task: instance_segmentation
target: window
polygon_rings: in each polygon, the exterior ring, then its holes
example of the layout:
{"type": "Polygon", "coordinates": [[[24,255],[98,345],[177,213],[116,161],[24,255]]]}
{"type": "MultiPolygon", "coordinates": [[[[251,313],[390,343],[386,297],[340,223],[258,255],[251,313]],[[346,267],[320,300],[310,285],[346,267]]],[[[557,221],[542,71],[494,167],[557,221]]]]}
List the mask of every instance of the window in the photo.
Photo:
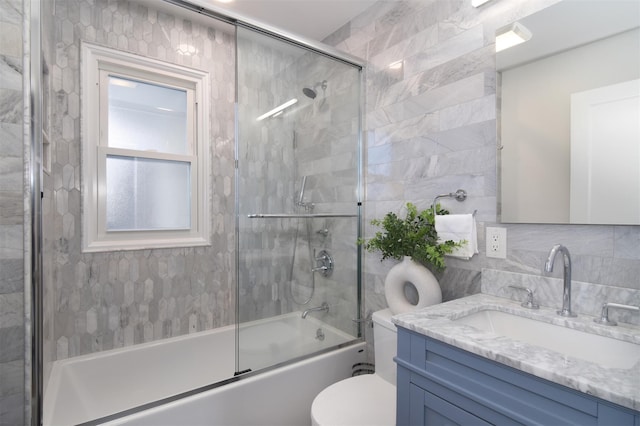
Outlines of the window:
{"type": "Polygon", "coordinates": [[[83,251],[100,251],[205,245],[209,243],[208,184],[208,128],[206,124],[207,111],[208,75],[204,72],[90,44],[82,43],[83,63],[82,89],[83,97],[83,163],[82,167],[83,189],[83,251]]]}

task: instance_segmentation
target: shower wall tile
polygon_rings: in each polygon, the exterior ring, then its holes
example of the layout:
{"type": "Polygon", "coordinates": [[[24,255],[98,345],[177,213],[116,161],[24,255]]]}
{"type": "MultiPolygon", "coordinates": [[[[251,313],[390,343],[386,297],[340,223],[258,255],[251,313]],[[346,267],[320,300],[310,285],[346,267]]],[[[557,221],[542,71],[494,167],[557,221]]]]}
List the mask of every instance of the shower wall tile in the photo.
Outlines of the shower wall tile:
{"type": "Polygon", "coordinates": [[[24,287],[23,259],[0,259],[0,294],[8,294],[21,292],[24,287]]]}
{"type": "Polygon", "coordinates": [[[234,196],[233,192],[234,148],[234,36],[219,27],[209,27],[191,17],[174,15],[155,9],[152,3],[104,0],[67,0],[47,3],[43,31],[51,37],[44,45],[44,59],[50,72],[46,81],[45,103],[51,112],[46,123],[52,146],[52,173],[45,176],[43,201],[45,285],[45,355],[47,371],[54,360],[151,341],[227,325],[234,322],[234,196]],[[206,71],[210,74],[211,127],[209,160],[212,166],[210,174],[211,246],[195,248],[156,249],[100,253],[82,253],[81,177],[80,90],[80,44],[84,41],[206,71]],[[183,43],[197,48],[198,55],[192,57],[179,49],[183,43]]]}
{"type": "MultiPolygon", "coordinates": [[[[483,268],[539,276],[549,250],[555,242],[565,244],[572,253],[574,278],[582,282],[625,289],[640,289],[640,226],[589,226],[497,224],[497,179],[494,34],[497,28],[549,6],[559,0],[503,0],[475,8],[466,0],[441,0],[380,2],[344,26],[351,32],[327,40],[343,51],[360,56],[367,61],[366,86],[366,221],[381,217],[390,210],[402,215],[405,202],[412,202],[420,208],[428,208],[435,195],[465,188],[469,195],[464,203],[446,199],[441,201],[452,213],[465,213],[477,210],[480,254],[469,260],[447,259],[448,268],[439,277],[444,299],[448,300],[479,292],[483,268]],[[507,259],[489,259],[484,252],[484,230],[487,225],[508,228],[507,259]],[[401,68],[389,68],[392,63],[400,64],[401,68]]],[[[365,253],[365,277],[366,311],[384,308],[384,277],[395,261],[380,262],[377,253],[365,253]]],[[[364,237],[371,237],[377,229],[366,223],[364,237]]],[[[552,278],[559,278],[562,268],[556,268],[552,278]]]]}
{"type": "MultiPolygon", "coordinates": [[[[241,32],[239,54],[240,116],[257,116],[277,105],[278,99],[298,98],[295,116],[286,115],[258,123],[242,120],[239,132],[240,158],[239,164],[240,208],[241,213],[305,213],[305,209],[295,206],[301,187],[302,177],[307,176],[303,202],[314,203],[313,212],[356,213],[355,187],[357,180],[357,105],[351,92],[357,79],[356,71],[317,54],[307,53],[288,56],[279,49],[254,38],[245,38],[241,32]],[[324,80],[327,88],[316,87],[317,97],[312,100],[300,94],[302,88],[324,80]]],[[[295,312],[327,302],[330,306],[329,314],[321,314],[323,321],[353,335],[357,332],[352,318],[356,317],[356,237],[355,219],[240,219],[240,284],[240,321],[251,321],[275,315],[295,312]],[[309,258],[322,249],[328,250],[336,263],[336,268],[329,278],[310,272],[315,265],[309,258]],[[316,231],[326,231],[326,236],[316,231]]]]}
{"type": "Polygon", "coordinates": [[[23,134],[24,130],[23,75],[23,29],[25,25],[22,0],[9,0],[0,2],[0,425],[15,425],[24,423],[27,409],[25,402],[25,286],[24,256],[23,242],[25,237],[24,222],[24,208],[26,195],[23,191],[24,172],[25,168],[24,157],[25,148],[23,134]]]}

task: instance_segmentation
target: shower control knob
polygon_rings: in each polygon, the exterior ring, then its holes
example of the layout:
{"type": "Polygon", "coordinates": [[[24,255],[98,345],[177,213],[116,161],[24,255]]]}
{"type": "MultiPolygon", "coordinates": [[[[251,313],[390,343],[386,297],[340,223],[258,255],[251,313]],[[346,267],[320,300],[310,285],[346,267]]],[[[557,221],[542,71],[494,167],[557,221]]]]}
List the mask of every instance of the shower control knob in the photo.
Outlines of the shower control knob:
{"type": "Polygon", "coordinates": [[[318,272],[324,277],[328,277],[332,274],[333,270],[334,264],[333,260],[329,253],[325,250],[321,250],[315,258],[316,263],[316,267],[312,269],[312,272],[318,272]]]}

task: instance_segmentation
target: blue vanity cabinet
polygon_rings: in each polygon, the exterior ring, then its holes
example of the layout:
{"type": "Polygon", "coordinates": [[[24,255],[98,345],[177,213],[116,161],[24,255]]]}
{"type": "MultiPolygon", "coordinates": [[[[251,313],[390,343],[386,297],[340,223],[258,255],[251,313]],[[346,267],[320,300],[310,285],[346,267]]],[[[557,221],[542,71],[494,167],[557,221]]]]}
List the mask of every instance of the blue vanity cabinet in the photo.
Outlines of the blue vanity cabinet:
{"type": "Polygon", "coordinates": [[[398,326],[397,379],[397,426],[412,425],[509,425],[522,424],[561,425],[640,426],[640,413],[602,400],[534,376],[398,326]]]}

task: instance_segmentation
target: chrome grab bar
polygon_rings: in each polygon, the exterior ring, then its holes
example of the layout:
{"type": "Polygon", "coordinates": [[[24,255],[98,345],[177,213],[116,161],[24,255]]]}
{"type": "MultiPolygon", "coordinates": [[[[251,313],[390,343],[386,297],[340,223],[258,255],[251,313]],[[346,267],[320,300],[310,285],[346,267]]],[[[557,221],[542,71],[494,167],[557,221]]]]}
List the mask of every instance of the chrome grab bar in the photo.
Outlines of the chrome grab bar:
{"type": "Polygon", "coordinates": [[[315,213],[313,214],[248,214],[247,217],[251,219],[260,218],[268,219],[273,218],[281,218],[285,219],[294,218],[354,218],[358,216],[355,214],[350,214],[328,213],[315,213]]]}

